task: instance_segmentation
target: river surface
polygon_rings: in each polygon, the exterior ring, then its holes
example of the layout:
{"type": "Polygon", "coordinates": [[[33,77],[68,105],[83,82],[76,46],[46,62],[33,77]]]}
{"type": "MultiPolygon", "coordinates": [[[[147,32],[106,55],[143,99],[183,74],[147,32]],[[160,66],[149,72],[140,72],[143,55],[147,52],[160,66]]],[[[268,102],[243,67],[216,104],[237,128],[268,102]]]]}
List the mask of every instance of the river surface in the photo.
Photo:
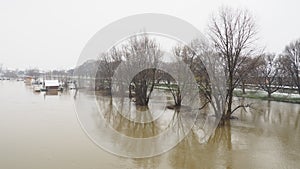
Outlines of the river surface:
{"type": "MultiPolygon", "coordinates": [[[[42,93],[34,93],[31,86],[26,86],[23,82],[9,81],[0,81],[0,163],[0,169],[121,169],[140,169],[149,168],[172,169],[244,169],[295,169],[300,168],[300,105],[287,103],[256,100],[241,100],[252,103],[252,108],[237,111],[235,115],[240,119],[234,120],[229,124],[217,129],[207,143],[200,144],[192,132],[174,148],[158,156],[148,158],[136,159],[126,158],[117,156],[102,149],[91,140],[82,128],[77,118],[74,103],[75,91],[65,91],[61,93],[49,95],[42,93]]],[[[132,133],[124,130],[124,134],[132,135],[132,133]]],[[[123,120],[118,123],[125,123],[123,120]]]]}

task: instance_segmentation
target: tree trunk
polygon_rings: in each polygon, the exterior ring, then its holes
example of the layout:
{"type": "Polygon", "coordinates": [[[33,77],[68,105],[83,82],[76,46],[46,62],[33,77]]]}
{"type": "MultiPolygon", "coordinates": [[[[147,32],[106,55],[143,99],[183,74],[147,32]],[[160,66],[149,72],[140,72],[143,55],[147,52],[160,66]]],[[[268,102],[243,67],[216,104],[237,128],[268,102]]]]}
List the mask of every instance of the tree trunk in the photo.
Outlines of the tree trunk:
{"type": "Polygon", "coordinates": [[[133,97],[132,92],[132,88],[133,88],[130,84],[129,86],[129,99],[132,99],[133,97]]]}
{"type": "Polygon", "coordinates": [[[136,84],[135,96],[136,100],[136,105],[141,106],[146,106],[148,105],[147,92],[147,88],[146,81],[144,80],[142,80],[136,84]]]}
{"type": "Polygon", "coordinates": [[[182,102],[181,98],[181,94],[179,90],[178,88],[178,90],[175,103],[176,106],[181,106],[181,100],[182,102]]]}
{"type": "Polygon", "coordinates": [[[245,94],[246,94],[245,89],[245,83],[246,82],[242,81],[242,93],[245,94]]]}
{"type": "Polygon", "coordinates": [[[231,72],[229,72],[229,81],[228,88],[229,88],[228,92],[227,96],[228,94],[227,111],[224,118],[228,120],[228,118],[229,120],[232,112],[233,95],[234,86],[233,85],[233,73],[231,72]]]}
{"type": "Polygon", "coordinates": [[[229,92],[228,94],[228,98],[227,111],[224,118],[226,119],[230,119],[231,114],[232,110],[233,95],[232,92],[229,92]]]}

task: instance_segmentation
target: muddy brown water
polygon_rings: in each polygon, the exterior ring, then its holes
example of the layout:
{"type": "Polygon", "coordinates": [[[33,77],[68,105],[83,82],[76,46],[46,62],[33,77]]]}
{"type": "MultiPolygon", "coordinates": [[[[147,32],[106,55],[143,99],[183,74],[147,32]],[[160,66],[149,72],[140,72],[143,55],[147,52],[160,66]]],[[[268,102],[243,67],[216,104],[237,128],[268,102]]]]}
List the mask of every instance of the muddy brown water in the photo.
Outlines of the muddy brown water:
{"type": "Polygon", "coordinates": [[[173,149],[161,155],[149,158],[139,159],[133,159],[116,156],[101,149],[88,138],[78,122],[74,106],[74,91],[66,91],[57,95],[46,95],[42,93],[33,93],[31,86],[26,86],[23,82],[9,81],[0,81],[0,114],[1,118],[0,127],[0,168],[7,169],[101,169],[137,168],[186,169],[205,169],[209,168],[216,169],[230,168],[241,169],[282,169],[295,169],[300,168],[300,105],[287,103],[256,100],[241,100],[253,103],[253,108],[236,112],[237,120],[232,120],[230,124],[216,130],[214,136],[205,144],[200,144],[191,133],[173,149]]]}

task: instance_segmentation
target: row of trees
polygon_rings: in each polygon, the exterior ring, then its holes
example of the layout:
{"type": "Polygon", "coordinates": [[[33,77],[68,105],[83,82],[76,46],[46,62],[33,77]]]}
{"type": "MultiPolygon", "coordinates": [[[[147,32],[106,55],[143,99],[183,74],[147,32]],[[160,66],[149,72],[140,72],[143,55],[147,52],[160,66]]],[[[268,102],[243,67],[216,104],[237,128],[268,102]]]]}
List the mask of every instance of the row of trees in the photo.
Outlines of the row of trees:
{"type": "Polygon", "coordinates": [[[111,81],[116,80],[119,86],[121,94],[128,89],[130,98],[134,97],[137,105],[142,106],[147,106],[149,102],[150,97],[155,85],[159,83],[163,74],[157,69],[158,65],[162,63],[162,56],[163,54],[158,44],[155,40],[145,34],[141,36],[135,36],[129,39],[127,43],[118,48],[114,47],[108,52],[103,54],[99,57],[97,74],[96,76],[98,87],[103,89],[105,88],[111,90],[114,84],[111,81]],[[119,70],[119,74],[115,74],[117,67],[119,70]],[[121,65],[120,64],[123,60],[125,64],[121,65]]]}
{"type": "Polygon", "coordinates": [[[182,87],[188,88],[189,79],[184,79],[185,69],[177,65],[182,61],[187,64],[192,72],[199,86],[199,94],[205,96],[208,101],[212,101],[211,85],[212,80],[203,62],[203,58],[212,57],[217,60],[221,60],[219,66],[223,67],[226,83],[225,109],[215,114],[225,120],[230,119],[232,114],[239,108],[247,106],[248,105],[240,105],[233,107],[234,90],[240,86],[244,91],[246,85],[255,85],[268,92],[269,97],[270,95],[284,86],[297,87],[300,95],[299,67],[300,47],[300,40],[293,42],[286,47],[282,54],[277,55],[275,54],[266,53],[256,46],[257,36],[257,28],[254,20],[250,13],[246,10],[233,9],[229,8],[222,8],[219,13],[211,18],[208,27],[207,40],[201,39],[197,39],[193,41],[188,45],[183,45],[179,44],[173,48],[172,54],[180,59],[170,63],[163,62],[162,58],[164,54],[156,40],[145,34],[131,37],[128,41],[117,47],[112,48],[109,52],[101,54],[97,62],[98,68],[96,79],[96,87],[99,89],[113,89],[115,81],[123,83],[118,86],[118,90],[129,90],[129,98],[133,97],[136,102],[136,105],[147,106],[152,92],[155,85],[166,84],[173,96],[175,105],[180,107],[183,97],[191,92],[183,93],[182,87]],[[164,71],[159,68],[164,68],[173,72],[172,76],[169,72],[164,71]],[[183,79],[179,83],[178,79],[183,79]],[[121,73],[115,74],[116,71],[121,73]],[[142,70],[138,72],[134,71],[142,70]]]}
{"type": "Polygon", "coordinates": [[[73,73],[74,69],[66,70],[61,70],[43,71],[41,70],[36,68],[32,68],[24,70],[20,70],[16,69],[17,70],[11,70],[7,69],[5,70],[1,70],[1,64],[0,67],[0,74],[2,74],[2,76],[12,78],[21,78],[25,76],[30,76],[34,78],[37,78],[45,76],[73,76],[73,73]]]}
{"type": "MultiPolygon", "coordinates": [[[[250,13],[246,10],[236,10],[228,8],[222,8],[217,15],[213,16],[208,25],[209,47],[205,47],[194,44],[190,45],[193,50],[198,52],[200,56],[204,49],[209,50],[218,55],[223,59],[226,81],[227,85],[226,104],[224,112],[222,114],[222,119],[230,119],[232,113],[239,108],[244,107],[249,105],[238,105],[237,107],[233,107],[234,88],[241,87],[245,93],[245,84],[257,86],[266,91],[270,97],[272,93],[278,90],[284,86],[295,87],[298,89],[298,93],[300,94],[299,66],[300,50],[300,40],[290,43],[281,54],[278,55],[266,53],[256,46],[257,36],[257,28],[254,20],[250,13]],[[200,53],[196,50],[200,49],[200,53]]],[[[194,56],[190,58],[195,61],[194,56]]]]}

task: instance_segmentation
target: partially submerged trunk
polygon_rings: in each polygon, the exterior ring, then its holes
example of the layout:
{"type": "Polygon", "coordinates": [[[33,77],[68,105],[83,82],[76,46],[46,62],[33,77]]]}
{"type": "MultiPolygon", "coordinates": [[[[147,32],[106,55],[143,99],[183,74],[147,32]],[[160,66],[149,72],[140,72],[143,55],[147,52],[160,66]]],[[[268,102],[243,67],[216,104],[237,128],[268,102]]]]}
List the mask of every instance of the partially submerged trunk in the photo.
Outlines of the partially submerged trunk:
{"type": "Polygon", "coordinates": [[[145,80],[141,80],[140,83],[136,83],[135,93],[136,105],[139,106],[147,106],[149,101],[148,97],[147,96],[147,87],[146,82],[145,80]]]}
{"type": "MultiPolygon", "coordinates": [[[[139,106],[146,106],[148,105],[151,94],[154,89],[155,84],[156,82],[155,75],[157,70],[155,69],[147,69],[141,72],[135,77],[134,78],[132,82],[134,83],[134,92],[135,92],[134,96],[136,101],[136,105],[139,106]]],[[[129,87],[129,95],[131,98],[132,94],[131,87],[129,87]]]]}

